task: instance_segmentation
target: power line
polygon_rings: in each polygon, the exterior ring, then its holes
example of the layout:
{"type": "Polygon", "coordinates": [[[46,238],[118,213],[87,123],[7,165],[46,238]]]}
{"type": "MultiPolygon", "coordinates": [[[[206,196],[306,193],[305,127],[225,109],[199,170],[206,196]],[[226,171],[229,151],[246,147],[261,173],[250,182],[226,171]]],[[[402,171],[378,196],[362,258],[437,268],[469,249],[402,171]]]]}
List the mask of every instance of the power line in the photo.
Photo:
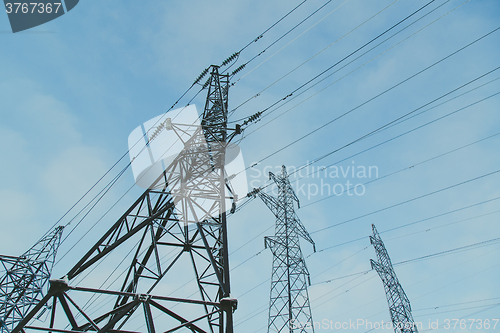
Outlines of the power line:
{"type": "Polygon", "coordinates": [[[442,308],[455,306],[460,305],[469,304],[474,303],[483,302],[487,301],[500,299],[500,297],[493,297],[495,298],[490,298],[477,300],[464,302],[457,303],[451,304],[442,305],[430,307],[417,309],[416,309],[412,311],[417,312],[425,310],[433,310],[442,308]]]}
{"type": "MultiPolygon", "coordinates": [[[[340,161],[325,167],[324,169],[331,167],[334,165],[377,147],[378,147],[395,139],[399,138],[416,130],[420,129],[437,121],[443,119],[478,103],[488,99],[499,94],[500,92],[495,94],[476,102],[447,114],[422,125],[412,129],[390,139],[366,149],[361,152],[344,159],[340,161]]],[[[433,157],[411,165],[372,180],[363,183],[363,186],[380,180],[411,169],[422,164],[429,162],[457,151],[468,147],[472,145],[494,137],[500,134],[499,132],[486,138],[446,152],[433,157]]],[[[342,195],[345,191],[344,190],[337,194],[335,193],[326,197],[312,202],[302,206],[304,208],[320,202],[333,197],[342,195]]],[[[318,171],[309,173],[306,177],[317,172],[318,171]]],[[[347,193],[351,188],[347,188],[347,193]]],[[[303,177],[296,179],[299,180],[305,177],[303,177]]]]}
{"type": "Polygon", "coordinates": [[[261,39],[264,35],[287,17],[297,9],[304,4],[307,0],[304,0],[295,7],[274,23],[268,28],[254,39],[251,41],[238,51],[238,53],[240,53],[250,46],[252,44],[256,42],[261,39]]]}
{"type": "Polygon", "coordinates": [[[312,234],[345,224],[362,218],[368,216],[390,209],[422,198],[430,196],[434,194],[439,193],[468,183],[499,173],[500,169],[488,173],[459,183],[453,185],[442,188],[438,190],[427,193],[423,195],[412,198],[383,208],[351,219],[346,220],[324,228],[311,232],[312,234]]]}
{"type": "MultiPolygon", "coordinates": [[[[400,121],[410,115],[461,89],[470,84],[500,69],[500,66],[450,91],[415,109],[387,123],[368,133],[320,157],[315,159],[311,162],[295,170],[294,173],[298,172],[302,169],[327,157],[345,148],[374,134],[383,130],[389,126],[394,124],[400,121]]],[[[377,97],[388,91],[388,90],[384,91],[384,92],[354,108],[338,117],[296,140],[290,144],[278,150],[278,152],[285,149],[319,130],[323,128],[363,105],[377,97]]],[[[409,78],[405,80],[390,88],[389,90],[395,87],[408,80],[409,78]]],[[[265,159],[273,155],[269,155],[257,163],[259,163],[265,159]]],[[[488,98],[495,96],[496,94],[489,97],[488,98]]]]}
{"type": "MultiPolygon", "coordinates": [[[[245,67],[251,62],[266,52],[266,51],[277,43],[286,36],[305,22],[310,18],[327,6],[327,5],[333,1],[334,0],[328,0],[328,1],[318,8],[312,13],[289,30],[265,48],[259,53],[243,64],[240,68],[244,68],[245,67]]],[[[243,75],[243,77],[237,80],[231,84],[233,86],[244,77],[243,75]]],[[[228,114],[231,115],[234,113],[235,109],[228,114]]],[[[346,0],[342,5],[349,1],[351,0],[346,0]]],[[[236,74],[234,73],[234,71],[232,75],[236,74]]]]}
{"type": "MultiPolygon", "coordinates": [[[[403,228],[420,223],[444,216],[478,206],[487,203],[495,201],[500,199],[500,196],[494,198],[463,207],[432,216],[399,226],[379,232],[382,233],[380,234],[389,232],[403,228]]],[[[365,240],[369,235],[338,244],[324,248],[316,252],[319,252],[317,253],[327,250],[342,246],[362,240],[365,240]]],[[[465,219],[453,223],[457,223],[485,216],[499,212],[497,211],[492,212],[465,219]]]]}
{"type": "MultiPolygon", "coordinates": [[[[363,185],[382,179],[386,178],[390,176],[413,168],[416,166],[426,163],[460,150],[500,135],[500,132],[494,134],[459,147],[458,147],[435,156],[416,163],[412,163],[412,165],[401,169],[365,183],[363,185]]],[[[324,168],[327,168],[365,152],[381,145],[405,134],[413,131],[414,129],[409,131],[376,145],[327,166],[324,168]]],[[[235,250],[232,253],[236,252],[272,228],[272,224],[271,226],[241,245],[235,250]]],[[[347,244],[364,239],[366,237],[363,237],[337,245],[328,247],[317,251],[318,253],[328,249],[334,248],[338,246],[347,244]]],[[[239,210],[253,200],[253,197],[249,197],[247,201],[245,201],[243,206],[241,204],[236,211],[240,211],[239,210]]],[[[459,209],[460,210],[469,208],[492,201],[493,200],[489,200],[459,209]]],[[[330,197],[328,197],[302,206],[302,208],[306,207],[319,202],[330,197]]],[[[443,214],[440,214],[432,218],[443,216],[443,214]]],[[[308,176],[316,172],[313,171],[306,176],[308,176]]],[[[455,212],[458,210],[454,210],[445,214],[455,212]]],[[[427,218],[416,223],[428,220],[427,218]]],[[[386,230],[379,233],[387,232],[386,230]]]]}
{"type": "MultiPolygon", "coordinates": [[[[423,256],[402,261],[393,264],[394,266],[401,265],[417,261],[425,260],[430,259],[434,257],[450,254],[460,251],[471,250],[477,247],[487,246],[496,244],[500,241],[500,237],[495,238],[484,241],[466,245],[460,247],[438,252],[431,254],[423,256]]],[[[342,276],[315,283],[310,286],[313,286],[328,283],[337,280],[343,279],[349,277],[366,274],[372,271],[372,269],[367,270],[349,274],[342,276]]]]}
{"type": "MultiPolygon", "coordinates": [[[[462,6],[471,0],[467,0],[456,7],[425,26],[384,51],[343,76],[300,102],[292,107],[284,111],[266,123],[260,126],[243,137],[244,139],[288,112],[292,110],[308,100],[322,92],[336,83],[347,77],[376,59],[420,32],[462,6]]],[[[387,38],[350,61],[314,84],[291,98],[286,98],[286,101],[282,104],[273,109],[268,111],[259,118],[259,121],[305,93],[317,85],[338,72],[366,54],[400,33],[430,14],[445,4],[449,0],[425,14],[397,32],[387,38]]]]}
{"type": "MultiPolygon", "coordinates": [[[[295,93],[300,90],[326,73],[338,65],[358,52],[378,39],[419,12],[424,9],[436,0],[432,0],[409,15],[380,34],[364,44],[360,47],[332,65],[296,88],[284,97],[278,100],[260,112],[261,113],[267,112],[270,109],[290,97],[295,93]]],[[[244,104],[250,100],[248,100],[236,107],[232,112],[233,112],[244,104]]]]}
{"type": "MultiPolygon", "coordinates": [[[[402,171],[411,169],[415,166],[434,160],[437,158],[441,157],[465,148],[496,136],[500,134],[500,132],[490,136],[462,146],[425,160],[417,163],[410,166],[376,179],[379,180],[402,171]]],[[[480,205],[495,200],[500,199],[500,197],[492,199],[464,207],[441,214],[405,225],[408,226],[425,221],[448,214],[466,209],[480,205]]],[[[364,237],[358,238],[357,239],[321,249],[317,251],[318,253],[330,249],[335,248],[339,246],[348,244],[356,241],[363,240],[368,236],[364,237]]],[[[240,247],[233,251],[233,253],[239,250],[272,228],[271,226],[260,233],[240,246],[240,247]]],[[[495,212],[484,214],[471,218],[451,223],[445,225],[449,225],[464,221],[470,220],[474,218],[481,217],[495,213],[495,212]]],[[[237,267],[241,266],[242,264],[259,255],[263,251],[259,251],[259,252],[250,257],[242,262],[237,267]]],[[[396,228],[380,232],[380,233],[384,233],[401,228],[402,226],[396,228]]],[[[328,270],[341,263],[337,263],[336,265],[327,269],[328,270]]],[[[306,258],[310,257],[313,254],[309,254],[306,258]]],[[[365,185],[373,181],[371,181],[364,184],[365,185]]],[[[431,229],[426,229],[427,231],[431,229]]]]}
{"type": "MultiPolygon", "coordinates": [[[[356,27],[328,46],[287,73],[271,84],[267,86],[263,89],[240,104],[231,111],[230,116],[239,108],[247,103],[251,100],[258,97],[265,91],[274,85],[299,68],[313,59],[344,38],[384,11],[395,3],[400,0],[395,0],[395,1],[356,27]]],[[[340,8],[350,0],[347,0],[341,4],[332,11],[317,22],[307,29],[284,46],[246,74],[239,79],[240,80],[254,71],[263,64],[269,60],[307,32],[326,18],[332,14],[340,8]]],[[[247,118],[242,118],[231,122],[232,123],[241,121],[247,118]]]]}
{"type": "MultiPolygon", "coordinates": [[[[500,29],[500,27],[479,38],[456,51],[418,72],[403,80],[373,97],[355,107],[320,126],[270,154],[256,162],[258,164],[284,150],[308,137],[354,111],[386,93],[406,82],[447,59],[500,29]]],[[[362,140],[372,135],[422,109],[437,101],[490,74],[500,69],[500,67],[497,67],[478,77],[456,88],[409,112],[397,118],[342,146],[314,160],[310,163],[305,165],[291,173],[292,174],[299,171],[305,167],[352,145],[357,142],[362,140]]],[[[240,172],[244,172],[250,168],[249,166],[240,172]]]]}

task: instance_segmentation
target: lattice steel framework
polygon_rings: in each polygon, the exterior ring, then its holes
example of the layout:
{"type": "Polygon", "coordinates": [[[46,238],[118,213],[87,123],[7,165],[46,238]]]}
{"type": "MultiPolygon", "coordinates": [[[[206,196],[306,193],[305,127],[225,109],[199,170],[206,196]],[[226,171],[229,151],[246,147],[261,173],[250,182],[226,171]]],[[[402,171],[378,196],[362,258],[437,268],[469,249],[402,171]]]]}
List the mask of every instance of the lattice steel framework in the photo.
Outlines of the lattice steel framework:
{"type": "Polygon", "coordinates": [[[39,302],[47,291],[48,284],[58,247],[59,247],[63,227],[58,227],[46,235],[20,257],[0,256],[1,271],[4,273],[0,280],[0,333],[10,333],[35,304],[39,302]]]}
{"type": "Polygon", "coordinates": [[[278,192],[277,198],[258,190],[259,196],[273,213],[276,217],[275,236],[265,237],[265,245],[271,249],[273,257],[268,328],[268,332],[314,332],[312,317],[307,287],[310,282],[309,274],[302,253],[299,241],[299,236],[312,244],[315,251],[315,244],[295,212],[294,201],[299,205],[299,201],[290,183],[285,166],[283,166],[281,175],[268,174],[276,185],[278,192]]]}
{"type": "Polygon", "coordinates": [[[372,224],[373,235],[369,237],[371,243],[375,249],[377,257],[377,261],[371,259],[371,267],[377,271],[383,283],[389,307],[390,314],[395,333],[417,333],[418,331],[412,316],[410,303],[408,298],[399,282],[384,244],[374,224],[372,224]]]}
{"type": "Polygon", "coordinates": [[[151,189],[145,191],[141,196],[82,258],[68,273],[64,279],[51,281],[49,293],[13,332],[43,331],[56,332],[94,331],[99,332],[172,332],[185,331],[203,333],[233,333],[232,313],[236,309],[237,301],[230,297],[230,286],[227,242],[226,201],[235,199],[224,170],[225,147],[239,131],[234,129],[228,135],[227,118],[229,76],[219,74],[217,66],[212,66],[210,77],[205,84],[208,90],[201,126],[186,124],[177,124],[172,120],[171,128],[176,134],[194,130],[194,134],[183,144],[185,148],[173,161],[151,189]],[[96,265],[113,251],[137,241],[134,254],[120,289],[116,291],[75,286],[70,286],[69,282],[96,265]],[[161,281],[189,281],[190,277],[195,281],[198,292],[185,297],[176,297],[154,294],[161,281]],[[88,312],[75,298],[82,294],[90,293],[94,296],[106,295],[114,298],[113,306],[96,314],[88,312]],[[27,325],[36,314],[47,302],[52,304],[50,323],[45,327],[35,327],[27,325]],[[200,206],[200,198],[214,201],[210,207],[200,206]],[[142,318],[144,329],[137,328],[138,319],[142,318]],[[192,266],[191,273],[185,270],[185,265],[192,266]]]}

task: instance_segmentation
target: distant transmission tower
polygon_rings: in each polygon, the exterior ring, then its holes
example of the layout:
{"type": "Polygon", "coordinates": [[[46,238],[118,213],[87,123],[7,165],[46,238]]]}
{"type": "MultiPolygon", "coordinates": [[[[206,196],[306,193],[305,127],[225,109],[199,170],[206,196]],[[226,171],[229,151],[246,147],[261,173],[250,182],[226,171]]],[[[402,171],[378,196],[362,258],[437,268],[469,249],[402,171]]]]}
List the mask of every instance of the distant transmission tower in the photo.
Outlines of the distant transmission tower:
{"type": "Polygon", "coordinates": [[[370,236],[370,241],[375,249],[377,257],[377,261],[371,260],[371,267],[375,269],[379,275],[383,283],[388,302],[391,318],[395,333],[417,333],[418,331],[413,319],[409,300],[397,278],[396,274],[393,268],[390,258],[383,242],[375,226],[372,223],[373,236],[370,236]]]}
{"type": "Polygon", "coordinates": [[[20,257],[15,257],[0,255],[0,269],[5,272],[0,280],[0,333],[10,333],[16,325],[20,322],[33,306],[42,299],[46,291],[54,262],[57,250],[59,246],[63,227],[58,227],[54,230],[45,236],[20,257]]]}
{"type": "Polygon", "coordinates": [[[290,184],[285,166],[283,166],[281,175],[269,174],[271,179],[276,183],[278,190],[278,198],[273,197],[261,191],[255,191],[269,208],[276,217],[275,236],[265,237],[265,245],[269,247],[273,254],[273,260],[269,312],[268,332],[314,332],[311,309],[308,295],[307,286],[310,282],[309,274],[302,253],[299,241],[299,236],[312,244],[315,252],[315,244],[296,214],[294,208],[294,202],[300,203],[290,184]]]}

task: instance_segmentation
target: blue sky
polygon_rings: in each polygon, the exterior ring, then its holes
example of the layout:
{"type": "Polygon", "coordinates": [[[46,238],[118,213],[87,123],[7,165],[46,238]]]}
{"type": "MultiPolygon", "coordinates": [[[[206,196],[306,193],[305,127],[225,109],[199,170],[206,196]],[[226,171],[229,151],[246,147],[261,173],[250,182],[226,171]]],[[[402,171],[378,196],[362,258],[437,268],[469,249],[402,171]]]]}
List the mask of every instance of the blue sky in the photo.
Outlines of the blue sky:
{"type": "MultiPolygon", "coordinates": [[[[83,1],[71,12],[54,21],[25,32],[11,34],[7,15],[0,15],[1,60],[0,91],[0,202],[1,216],[0,253],[12,255],[22,254],[76,202],[127,150],[127,139],[132,129],[167,110],[209,64],[218,64],[255,38],[300,1],[130,1],[108,0],[104,1],[83,1]]],[[[498,199],[466,209],[462,208],[499,197],[499,172],[360,218],[364,215],[500,170],[499,135],[477,142],[500,132],[499,103],[500,71],[495,71],[418,111],[430,110],[330,155],[312,166],[326,167],[344,159],[336,167],[377,167],[379,180],[366,185],[364,195],[342,195],[311,204],[327,196],[310,192],[324,184],[360,184],[378,177],[309,177],[299,180],[297,191],[302,208],[296,211],[313,238],[319,251],[306,259],[313,284],[309,290],[314,321],[390,320],[382,284],[375,272],[325,283],[321,282],[370,269],[369,259],[376,257],[367,237],[374,222],[380,232],[422,220],[426,220],[381,235],[394,263],[500,237],[498,199]],[[353,155],[462,108],[462,110],[359,155],[353,155]],[[365,236],[362,240],[320,251],[365,236]],[[338,226],[323,229],[350,220],[338,226]]],[[[488,33],[500,26],[500,2],[493,0],[437,0],[387,35],[387,37],[424,15],[430,14],[341,69],[369,47],[335,67],[336,73],[248,128],[240,144],[247,167],[348,111],[356,110],[251,168],[247,175],[256,185],[266,183],[265,168],[276,171],[282,164],[296,168],[345,145],[499,67],[499,30],[357,109],[361,104],[488,33]],[[290,108],[285,114],[260,129],[263,124],[290,108]]],[[[407,0],[334,0],[260,56],[236,77],[230,92],[230,110],[261,92],[234,112],[230,120],[238,120],[266,108],[427,3],[407,0]],[[328,46],[334,44],[272,86],[268,86],[328,46]]],[[[416,321],[424,322],[457,318],[498,319],[498,309],[483,305],[499,303],[498,258],[500,244],[496,243],[396,266],[398,277],[410,299],[416,321]]],[[[230,218],[230,252],[245,244],[231,256],[231,267],[251,258],[232,272],[233,293],[240,301],[235,317],[238,332],[261,332],[266,325],[268,301],[272,254],[264,248],[263,235],[272,235],[273,216],[261,201],[255,199],[230,218]]],[[[77,257],[99,237],[141,193],[129,172],[61,246],[60,257],[69,252],[55,267],[54,275],[64,275],[77,257]],[[128,189],[132,188],[72,251],[71,247],[128,189]]],[[[250,59],[327,1],[310,0],[240,54],[238,65],[250,59]]],[[[203,92],[193,102],[201,111],[205,97],[203,92]]],[[[303,251],[308,257],[313,249],[304,241],[303,251]]],[[[60,222],[66,224],[76,212],[72,212],[60,222]]],[[[189,102],[192,93],[179,104],[189,102]]]]}

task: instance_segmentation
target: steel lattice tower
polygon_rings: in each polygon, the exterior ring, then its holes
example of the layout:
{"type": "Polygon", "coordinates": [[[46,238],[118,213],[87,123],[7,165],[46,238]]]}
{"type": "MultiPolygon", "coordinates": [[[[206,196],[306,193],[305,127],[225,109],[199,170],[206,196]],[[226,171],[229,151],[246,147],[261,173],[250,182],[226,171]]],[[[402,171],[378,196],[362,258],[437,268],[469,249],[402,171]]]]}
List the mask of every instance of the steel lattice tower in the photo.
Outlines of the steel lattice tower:
{"type": "Polygon", "coordinates": [[[390,258],[383,242],[375,226],[372,223],[373,236],[370,236],[370,241],[375,249],[377,257],[377,261],[371,259],[371,267],[375,269],[379,275],[383,283],[389,307],[390,314],[395,333],[417,333],[418,331],[413,319],[411,312],[411,308],[409,300],[397,278],[396,274],[393,268],[390,258]]]}
{"type": "Polygon", "coordinates": [[[54,331],[61,332],[90,331],[102,333],[137,332],[137,324],[140,319],[145,327],[140,332],[160,332],[233,333],[233,313],[238,302],[230,296],[230,288],[227,240],[226,200],[235,200],[224,167],[226,146],[241,130],[227,128],[229,75],[219,73],[219,66],[211,66],[197,80],[210,71],[210,76],[203,86],[208,89],[201,125],[177,123],[173,120],[167,119],[170,123],[157,130],[170,130],[177,134],[189,131],[195,132],[184,144],[184,149],[166,168],[150,189],[146,190],[136,201],[74,266],[62,280],[52,280],[49,292],[12,332],[54,331]],[[106,290],[69,285],[72,281],[83,273],[90,271],[112,252],[125,246],[136,246],[127,272],[123,277],[120,290],[106,290]],[[188,281],[192,278],[199,292],[180,297],[154,293],[160,282],[169,279],[188,281]],[[75,297],[79,294],[110,295],[114,298],[113,306],[101,309],[99,314],[87,313],[75,297]],[[45,305],[50,303],[52,307],[50,323],[42,328],[29,326],[30,322],[45,305]],[[214,201],[208,209],[199,205],[199,198],[214,201]],[[191,271],[185,269],[186,264],[192,266],[191,271]]]}
{"type": "Polygon", "coordinates": [[[268,174],[277,186],[278,192],[277,198],[258,190],[260,197],[276,217],[275,236],[265,237],[265,245],[272,250],[273,258],[269,312],[268,332],[303,332],[314,331],[307,286],[310,282],[309,274],[302,253],[299,241],[299,236],[311,243],[315,247],[314,242],[295,212],[294,207],[294,201],[299,204],[298,199],[290,184],[285,166],[283,166],[281,175],[268,174]]]}
{"type": "Polygon", "coordinates": [[[29,311],[32,307],[42,299],[46,291],[57,251],[59,246],[63,227],[58,227],[46,235],[20,257],[15,257],[0,255],[1,270],[5,272],[0,280],[0,333],[10,333],[13,329],[29,311]]]}

